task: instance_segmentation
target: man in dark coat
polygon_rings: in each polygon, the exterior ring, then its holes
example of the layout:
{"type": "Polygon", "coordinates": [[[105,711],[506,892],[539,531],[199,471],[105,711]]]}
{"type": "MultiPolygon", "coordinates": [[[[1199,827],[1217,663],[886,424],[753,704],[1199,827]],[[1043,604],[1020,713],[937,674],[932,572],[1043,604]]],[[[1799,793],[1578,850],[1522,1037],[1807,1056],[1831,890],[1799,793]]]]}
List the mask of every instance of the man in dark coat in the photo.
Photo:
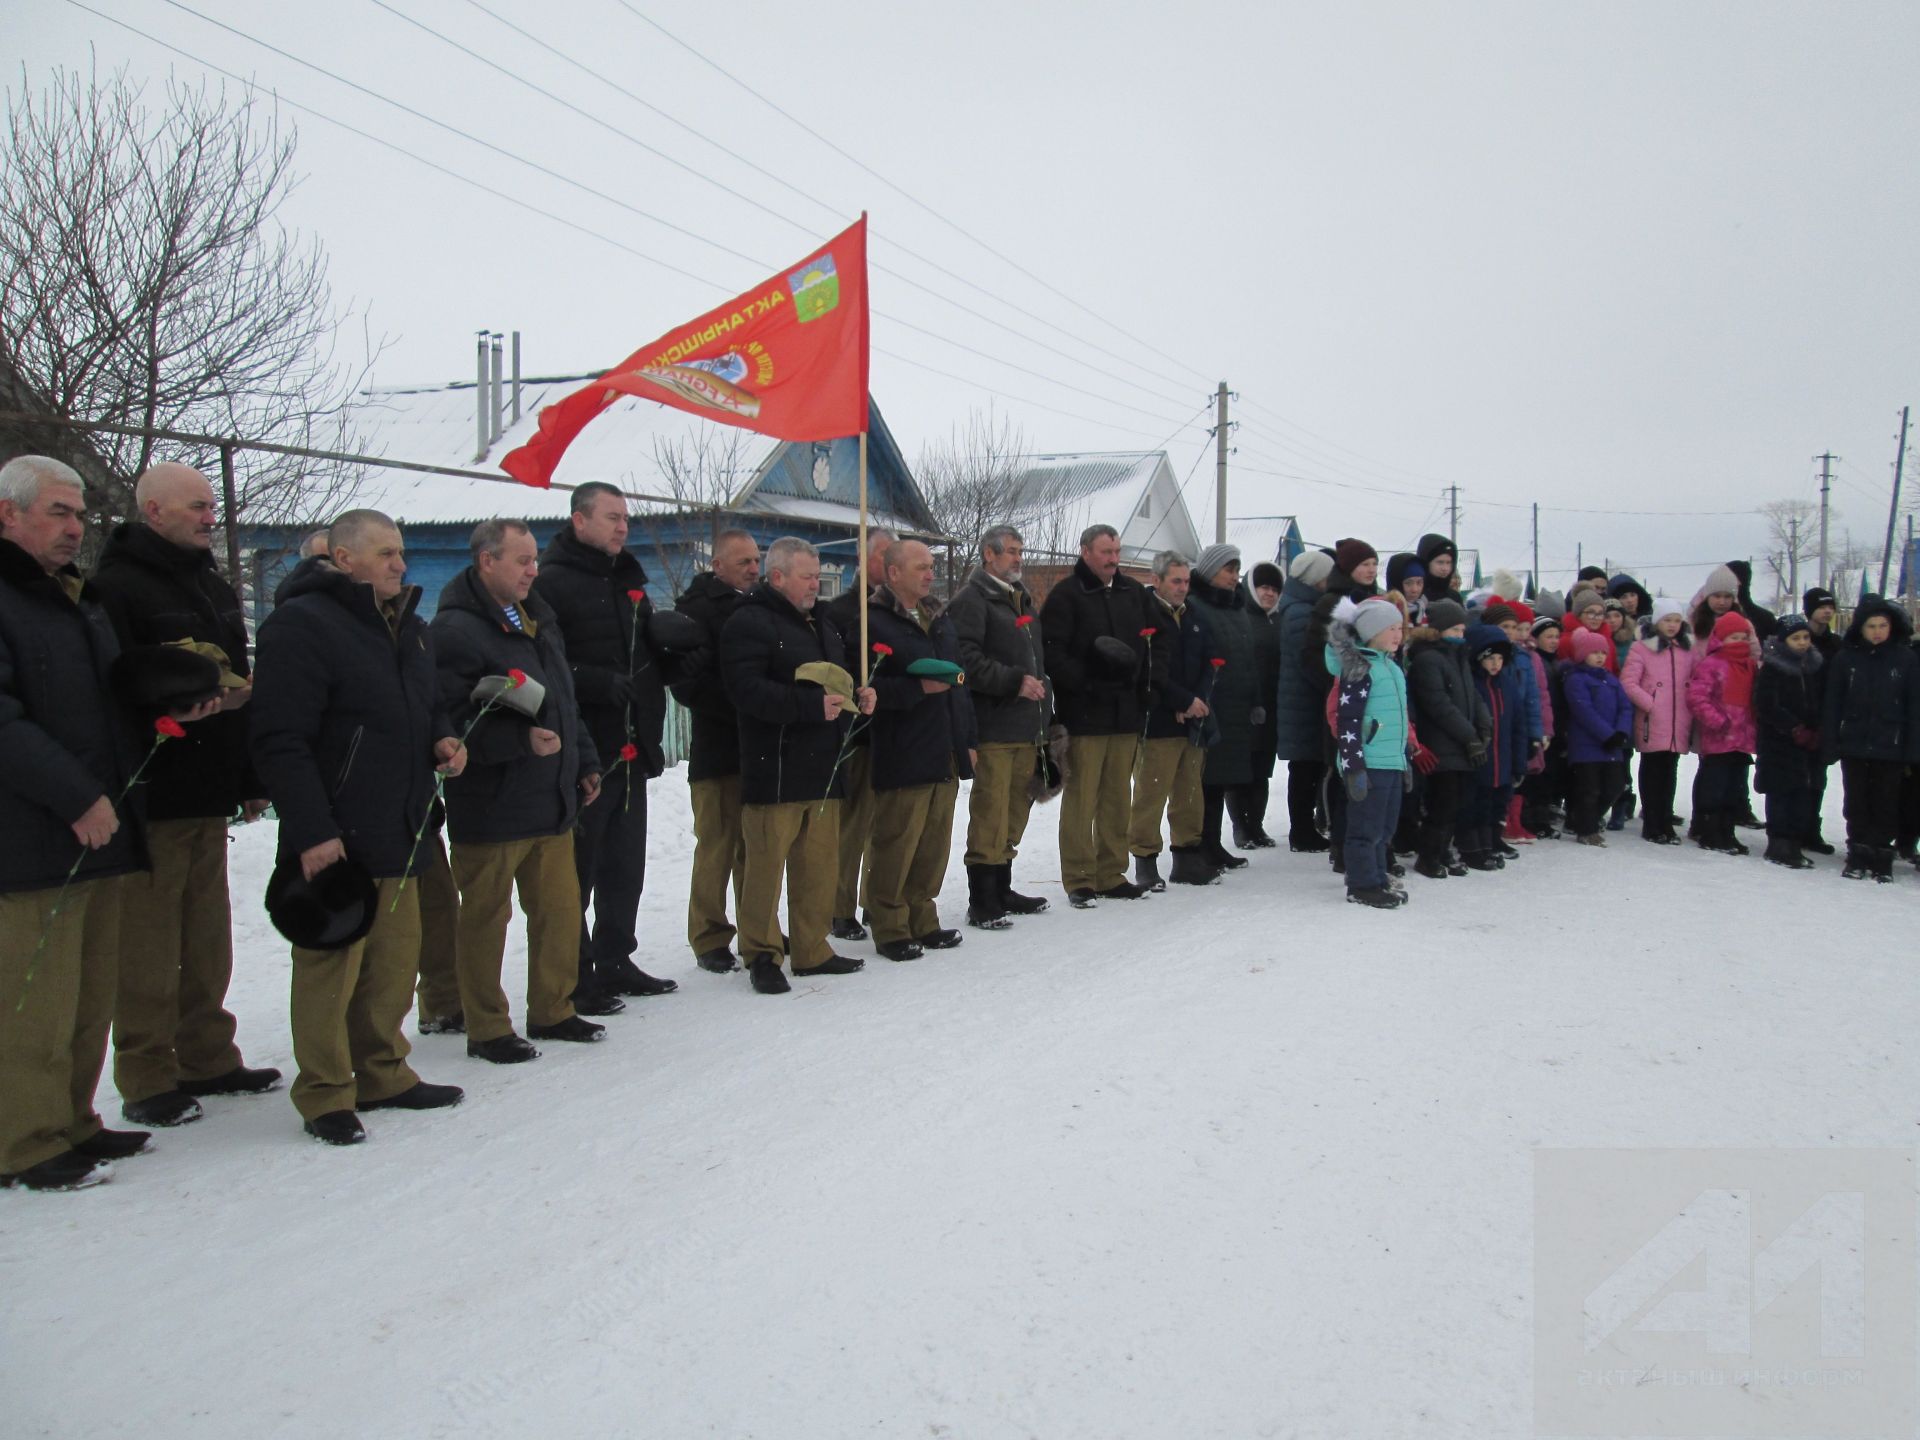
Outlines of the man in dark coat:
{"type": "Polygon", "coordinates": [[[298,1073],[289,1094],[309,1133],[331,1144],[355,1144],[366,1137],[356,1110],[382,1108],[439,1109],[463,1098],[457,1087],[424,1083],[406,1062],[411,1047],[400,1029],[411,1004],[421,940],[415,843],[435,798],[434,770],[457,776],[467,757],[440,703],[428,628],[416,615],[419,587],[406,586],[403,538],[387,515],[360,509],[341,515],[330,528],[331,564],[312,568],[290,585],[258,632],[249,733],[252,757],[278,815],[280,862],[310,881],[344,858],[375,879],[377,896],[371,930],[360,940],[332,951],[294,946],[289,1018],[298,1073]]]}
{"type": "Polygon", "coordinates": [[[212,544],[217,515],[212,485],[188,465],[165,462],[146,470],[134,490],[140,520],[114,529],[93,581],[124,648],[185,643],[206,647],[227,676],[220,709],[155,755],[143,776],[152,869],[121,882],[121,951],[114,1020],[115,1080],[128,1121],[169,1127],[201,1118],[200,1095],[262,1093],[279,1085],[279,1069],[246,1067],[235,1043],[236,1021],[224,1003],[234,968],[227,869],[228,821],[236,812],[255,820],[268,803],[247,754],[247,703],[251,697],[248,639],[239,597],[214,563],[212,544]]]}
{"type": "Polygon", "coordinates": [[[1279,675],[1275,713],[1277,757],[1288,764],[1289,849],[1294,852],[1325,852],[1330,846],[1317,825],[1316,812],[1325,773],[1325,693],[1316,676],[1325,670],[1323,655],[1308,654],[1307,637],[1311,620],[1334,568],[1331,554],[1324,551],[1310,549],[1294,559],[1275,614],[1279,633],[1279,675]]]}
{"type": "Polygon", "coordinates": [[[1170,550],[1156,554],[1153,565],[1156,582],[1152,592],[1157,615],[1155,645],[1166,654],[1166,675],[1149,704],[1132,776],[1129,847],[1134,859],[1134,884],[1158,892],[1168,883],[1211,884],[1219,870],[1207,860],[1202,847],[1203,821],[1202,777],[1208,753],[1194,732],[1211,712],[1204,698],[1214,653],[1202,613],[1190,600],[1191,565],[1181,553],[1170,550]],[[1164,814],[1172,858],[1168,876],[1163,879],[1158,868],[1164,814]]]}
{"type": "Polygon", "coordinates": [[[948,862],[959,779],[972,777],[977,733],[974,710],[961,685],[941,678],[911,676],[907,668],[920,660],[962,661],[957,633],[943,606],[931,594],[935,570],[931,551],[919,541],[895,541],[886,554],[884,583],[869,598],[870,643],[887,646],[891,653],[878,653],[870,680],[877,699],[872,722],[870,781],[876,794],[866,880],[876,949],[888,960],[917,959],[925,949],[951,949],[962,942],[958,931],[940,926],[937,903],[948,862]]]}
{"type": "Polygon", "coordinates": [[[465,739],[469,757],[465,772],[446,786],[452,871],[461,896],[457,958],[469,1054],[499,1064],[535,1059],[538,1049],[514,1032],[500,974],[515,892],[528,923],[527,1030],[530,1038],[589,1043],[603,1038],[606,1029],[578,1016],[570,998],[578,977],[580,901],[572,835],[580,810],[597,800],[603,766],[578,706],[563,637],[552,609],[530,591],[538,570],[538,547],[525,522],[501,519],[477,524],[469,541],[474,562],[444,587],[432,625],[441,702],[465,739]],[[492,701],[472,698],[482,680],[524,676],[525,682],[492,701]]]}
{"type": "Polygon", "coordinates": [[[676,609],[702,624],[707,642],[685,661],[671,691],[691,715],[688,779],[693,821],[694,851],[689,878],[687,939],[700,967],[713,973],[727,973],[737,966],[732,947],[737,929],[728,914],[727,893],[731,885],[736,916],[744,877],[745,847],[741,824],[740,746],[734,704],[723,682],[719,661],[721,635],[739,602],[759,582],[761,557],[756,540],[745,530],[725,530],[714,539],[713,568],[696,576],[676,600],[676,609]]]}
{"type": "Polygon", "coordinates": [[[781,950],[790,952],[794,975],[840,975],[860,970],[861,962],[834,955],[827,936],[836,868],[841,759],[850,712],[873,713],[874,691],[854,686],[839,631],[817,611],[819,556],[810,543],[784,536],[767,550],[768,579],[755,587],[728,620],[720,642],[720,674],[735,708],[739,735],[741,824],[746,846],[745,877],[739,900],[739,941],[753,987],[760,994],[786,993],[791,987],[782,971],[781,950]],[[788,929],[784,941],[777,917],[784,875],[788,900],[788,929]]]}
{"type": "Polygon", "coordinates": [[[1033,603],[1020,578],[1025,542],[1012,526],[990,527],[981,540],[981,561],[949,603],[948,614],[955,628],[967,681],[964,691],[974,709],[978,736],[964,860],[969,878],[969,920],[976,924],[1047,909],[1047,901],[1013,891],[1011,869],[1028,821],[1051,711],[1045,676],[1042,632],[1033,603]]]}
{"type": "Polygon", "coordinates": [[[1265,630],[1269,624],[1240,583],[1241,554],[1235,546],[1219,542],[1203,549],[1194,566],[1196,600],[1212,644],[1214,664],[1204,693],[1220,739],[1208,749],[1202,780],[1203,810],[1201,847],[1208,862],[1220,871],[1244,868],[1248,861],[1226,849],[1222,834],[1230,794],[1252,782],[1253,709],[1261,703],[1255,627],[1265,630]]]}
{"type": "Polygon", "coordinates": [[[674,660],[650,648],[647,626],[653,608],[646,590],[647,574],[626,544],[629,527],[626,497],[613,485],[589,481],[573,491],[569,521],[544,550],[531,594],[552,609],[562,631],[581,718],[606,769],[598,802],[583,809],[574,838],[576,872],[583,906],[574,1007],[582,1015],[619,1013],[619,996],[655,996],[675,991],[677,982],[648,975],[635,964],[637,912],[644,885],[647,842],[647,782],[662,773],[666,685],[674,660]]]}
{"type": "MultiPolygon", "coordinates": [[[[862,940],[868,937],[860,918],[862,879],[874,819],[875,795],[870,772],[870,728],[860,725],[851,732],[841,774],[843,788],[838,843],[838,865],[831,934],[836,939],[862,940]]],[[[862,642],[861,625],[862,590],[857,582],[822,608],[825,618],[838,629],[849,660],[849,669],[858,677],[862,642]]],[[[868,596],[885,584],[885,556],[896,539],[888,530],[873,528],[868,530],[864,562],[868,596]]]]}
{"type": "Polygon", "coordinates": [[[1057,715],[1070,737],[1058,832],[1063,884],[1075,908],[1092,908],[1099,898],[1132,899],[1147,893],[1125,878],[1132,769],[1150,695],[1165,678],[1168,647],[1148,644],[1160,618],[1146,587],[1120,573],[1121,546],[1115,528],[1097,523],[1081,534],[1080,557],[1072,571],[1051,589],[1041,610],[1047,669],[1055,689],[1057,715]],[[1133,652],[1130,665],[1097,654],[1096,641],[1105,639],[1133,652]]]}
{"type": "Polygon", "coordinates": [[[105,1131],[92,1101],[105,1061],[118,961],[120,886],[146,863],[139,808],[126,800],[140,744],[108,683],[119,647],[110,622],[73,565],[84,535],[82,480],[69,466],[47,457],[21,456],[0,467],[0,751],[7,759],[0,773],[0,928],[0,1185],[55,1191],[80,1188],[110,1178],[107,1162],[148,1148],[147,1133],[105,1131]]]}

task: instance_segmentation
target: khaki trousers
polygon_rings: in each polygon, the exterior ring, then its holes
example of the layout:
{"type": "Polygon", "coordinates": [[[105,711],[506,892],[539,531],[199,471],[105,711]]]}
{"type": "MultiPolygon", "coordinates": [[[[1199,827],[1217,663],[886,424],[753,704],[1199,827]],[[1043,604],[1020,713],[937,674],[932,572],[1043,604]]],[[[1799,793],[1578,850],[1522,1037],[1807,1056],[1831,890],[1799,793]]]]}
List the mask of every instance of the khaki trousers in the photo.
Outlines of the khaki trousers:
{"type": "Polygon", "coordinates": [[[92,1101],[104,1068],[117,980],[121,877],[72,882],[69,886],[0,895],[0,1173],[16,1174],[62,1154],[102,1129],[92,1101]]]}
{"type": "Polygon", "coordinates": [[[1068,747],[1068,772],[1060,803],[1059,842],[1063,886],[1070,891],[1083,888],[1106,890],[1125,882],[1128,826],[1131,804],[1131,773],[1138,737],[1131,734],[1071,736],[1068,747]]]}
{"type": "Polygon", "coordinates": [[[746,849],[745,874],[739,905],[739,944],[742,958],[749,961],[764,954],[779,961],[783,944],[778,912],[783,879],[787,889],[787,928],[793,965],[802,968],[823,964],[832,953],[827,937],[837,866],[839,799],[741,807],[741,823],[746,849]]]}
{"type": "Polygon", "coordinates": [[[511,1007],[500,982],[515,889],[528,922],[527,1021],[536,1026],[554,1025],[575,1015],[570,996],[578,980],[580,904],[571,830],[561,834],[494,843],[453,843],[451,865],[460,895],[456,953],[460,991],[469,1039],[480,1043],[512,1033],[511,1007]]]}
{"type": "Polygon", "coordinates": [[[876,794],[871,785],[871,747],[863,745],[848,749],[841,767],[845,793],[841,806],[837,846],[838,862],[836,889],[832,912],[835,918],[852,918],[858,914],[863,861],[868,851],[874,825],[876,794]]]}
{"type": "Polygon", "coordinates": [[[728,918],[727,891],[731,883],[735,915],[740,913],[745,870],[745,845],[741,821],[741,777],[736,775],[691,782],[690,792],[693,814],[694,853],[689,884],[688,911],[688,941],[696,955],[731,947],[737,928],[728,918]]]}
{"type": "Polygon", "coordinates": [[[420,943],[418,886],[395,876],[377,880],[377,914],[368,936],[350,946],[323,951],[294,947],[289,1017],[298,1072],[289,1094],[294,1105],[305,1120],[335,1111],[356,1109],[361,1101],[389,1099],[419,1084],[419,1077],[406,1062],[411,1046],[401,1031],[410,1005],[420,943]]]}
{"type": "Polygon", "coordinates": [[[180,1082],[213,1080],[243,1065],[242,1055],[234,1043],[237,1021],[223,1006],[233,971],[227,864],[228,826],[222,817],[151,821],[147,830],[152,870],[123,877],[119,885],[121,948],[113,1025],[115,1085],[124,1101],[136,1102],[176,1089],[180,1082]]]}
{"type": "Polygon", "coordinates": [[[451,870],[443,834],[437,830],[420,845],[419,873],[414,876],[411,888],[417,888],[421,939],[418,964],[418,1015],[421,1020],[449,1018],[462,1010],[457,967],[457,932],[460,896],[451,870]]]}
{"type": "Polygon", "coordinates": [[[949,780],[934,784],[877,792],[866,880],[874,939],[881,942],[916,939],[940,928],[937,902],[949,859],[959,781],[949,780]]]}
{"type": "Polygon", "coordinates": [[[1134,856],[1153,857],[1161,852],[1160,818],[1165,812],[1172,848],[1185,849],[1202,843],[1203,804],[1202,787],[1206,750],[1191,743],[1184,737],[1142,739],[1134,765],[1129,845],[1134,856]]]}
{"type": "Polygon", "coordinates": [[[964,863],[970,866],[1008,864],[1015,858],[1032,808],[1030,785],[1037,759],[1036,744],[1024,742],[991,742],[978,746],[974,769],[964,863]]]}

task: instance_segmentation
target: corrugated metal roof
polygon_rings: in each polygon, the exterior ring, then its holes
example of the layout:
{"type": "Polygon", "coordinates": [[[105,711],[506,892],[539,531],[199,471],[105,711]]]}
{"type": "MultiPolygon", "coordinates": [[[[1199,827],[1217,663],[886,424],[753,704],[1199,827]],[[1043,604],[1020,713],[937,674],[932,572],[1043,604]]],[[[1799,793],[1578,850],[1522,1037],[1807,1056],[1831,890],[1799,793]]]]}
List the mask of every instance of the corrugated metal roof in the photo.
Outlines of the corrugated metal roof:
{"type": "Polygon", "coordinates": [[[1115,501],[1135,502],[1166,458],[1164,451],[1052,455],[1025,457],[1027,462],[1016,481],[1020,504],[1032,507],[1068,504],[1091,499],[1111,490],[1115,501]]]}
{"type": "Polygon", "coordinates": [[[1294,521],[1292,516],[1229,517],[1226,526],[1227,540],[1239,548],[1247,569],[1261,561],[1276,561],[1282,556],[1284,545],[1294,521]]]}

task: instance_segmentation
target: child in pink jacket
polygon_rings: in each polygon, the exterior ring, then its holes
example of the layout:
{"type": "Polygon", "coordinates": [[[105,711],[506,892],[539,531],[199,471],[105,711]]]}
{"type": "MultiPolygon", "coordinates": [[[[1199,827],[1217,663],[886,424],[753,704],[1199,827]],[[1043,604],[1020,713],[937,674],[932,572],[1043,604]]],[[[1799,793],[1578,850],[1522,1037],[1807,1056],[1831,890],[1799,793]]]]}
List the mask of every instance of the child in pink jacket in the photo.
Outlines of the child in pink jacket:
{"type": "Polygon", "coordinates": [[[1652,602],[1653,633],[1631,646],[1622,669],[1622,682],[1636,710],[1634,742],[1640,753],[1639,784],[1644,840],[1665,845],[1680,844],[1674,807],[1679,758],[1691,749],[1694,723],[1687,690],[1697,656],[1687,626],[1684,606],[1677,600],[1661,598],[1652,602]]]}
{"type": "Polygon", "coordinates": [[[1688,697],[1695,724],[1695,743],[1701,758],[1695,793],[1696,842],[1703,848],[1736,855],[1749,853],[1733,831],[1758,737],[1751,699],[1757,668],[1752,624],[1744,614],[1734,609],[1718,616],[1688,684],[1688,697]]]}

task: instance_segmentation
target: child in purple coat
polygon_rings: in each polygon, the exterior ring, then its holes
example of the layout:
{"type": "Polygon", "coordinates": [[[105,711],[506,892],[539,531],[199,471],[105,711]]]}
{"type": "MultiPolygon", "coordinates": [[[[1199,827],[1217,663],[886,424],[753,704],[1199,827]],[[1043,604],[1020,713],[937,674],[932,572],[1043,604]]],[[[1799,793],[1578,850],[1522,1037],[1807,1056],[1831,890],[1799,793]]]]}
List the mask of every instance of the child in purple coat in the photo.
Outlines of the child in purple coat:
{"type": "Polygon", "coordinates": [[[1581,628],[1567,638],[1568,661],[1563,666],[1562,687],[1566,698],[1570,791],[1567,822],[1581,844],[1604,847],[1603,825],[1608,812],[1621,787],[1634,717],[1633,705],[1617,676],[1607,667],[1613,651],[1611,636],[1581,628]]]}

